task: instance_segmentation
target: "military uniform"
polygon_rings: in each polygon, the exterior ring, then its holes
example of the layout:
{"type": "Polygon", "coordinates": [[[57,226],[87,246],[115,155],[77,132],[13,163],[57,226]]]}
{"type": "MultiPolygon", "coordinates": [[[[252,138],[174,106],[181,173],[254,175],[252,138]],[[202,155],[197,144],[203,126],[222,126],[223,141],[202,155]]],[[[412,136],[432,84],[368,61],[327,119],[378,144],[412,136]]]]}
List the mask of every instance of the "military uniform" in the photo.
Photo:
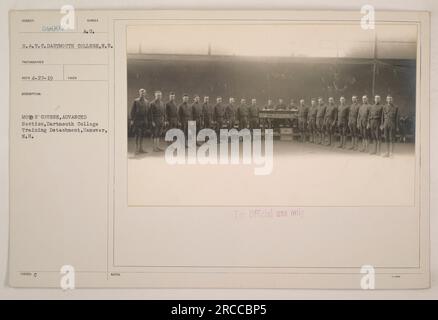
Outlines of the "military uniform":
{"type": "Polygon", "coordinates": [[[229,103],[226,107],[225,110],[225,117],[227,124],[228,129],[230,129],[234,128],[234,126],[236,119],[236,109],[234,105],[234,104],[229,103]]]}
{"type": "Polygon", "coordinates": [[[322,132],[324,125],[324,120],[326,109],[326,105],[322,104],[324,105],[318,105],[317,109],[316,118],[316,126],[317,130],[322,132]]]}
{"type": "Polygon", "coordinates": [[[398,107],[392,103],[388,103],[383,106],[382,113],[382,123],[385,137],[385,141],[387,145],[387,150],[386,155],[393,153],[393,146],[395,138],[395,134],[398,129],[398,107]]]}
{"type": "Polygon", "coordinates": [[[367,139],[368,137],[367,127],[368,125],[368,118],[370,107],[371,106],[367,103],[363,104],[359,107],[357,121],[357,126],[359,129],[360,134],[362,137],[362,139],[367,139]]]}
{"type": "Polygon", "coordinates": [[[305,105],[300,105],[298,109],[298,118],[299,128],[302,133],[306,128],[307,126],[306,124],[308,119],[309,107],[308,107],[305,105]]]}
{"type": "Polygon", "coordinates": [[[343,148],[345,145],[345,138],[348,125],[349,106],[345,104],[340,104],[338,108],[337,120],[337,124],[338,130],[340,137],[340,143],[338,147],[343,148]]]}
{"type": "Polygon", "coordinates": [[[184,132],[186,139],[188,138],[188,121],[189,121],[193,120],[192,113],[192,109],[188,102],[184,102],[178,107],[179,118],[181,122],[182,128],[184,132]]]}
{"type": "Polygon", "coordinates": [[[380,104],[375,104],[370,107],[369,115],[368,116],[371,134],[372,139],[379,139],[380,137],[380,128],[382,116],[382,111],[383,109],[382,104],[378,103],[380,104]]]}
{"type": "Polygon", "coordinates": [[[329,104],[326,109],[324,120],[324,127],[325,131],[328,136],[329,140],[328,145],[330,145],[331,144],[332,136],[337,121],[338,109],[335,104],[329,104]]]}
{"type": "Polygon", "coordinates": [[[376,103],[370,107],[369,115],[368,116],[371,135],[371,139],[375,141],[375,147],[373,152],[371,153],[375,154],[375,153],[380,151],[380,129],[382,116],[382,112],[383,108],[381,103],[376,103]]]}
{"type": "Polygon", "coordinates": [[[324,120],[326,109],[327,108],[325,104],[321,104],[323,105],[318,105],[317,109],[316,120],[316,126],[318,133],[319,139],[318,144],[321,144],[323,140],[324,128],[324,120]]]}
{"type": "Polygon", "coordinates": [[[338,110],[337,120],[338,120],[337,124],[339,131],[340,134],[345,135],[348,124],[349,106],[344,104],[345,105],[339,105],[338,110]]]}
{"type": "Polygon", "coordinates": [[[213,124],[214,110],[213,106],[209,103],[208,102],[204,102],[202,106],[203,120],[203,127],[213,129],[213,124]]]}
{"type": "Polygon", "coordinates": [[[174,101],[172,100],[171,100],[167,102],[165,107],[166,109],[166,117],[169,124],[169,129],[178,128],[178,109],[174,101]]]}
{"type": "Polygon", "coordinates": [[[356,102],[350,106],[349,110],[348,121],[348,125],[351,136],[352,144],[350,148],[351,149],[356,149],[357,147],[357,137],[358,133],[357,124],[358,116],[360,105],[356,102]]]}
{"type": "Polygon", "coordinates": [[[385,139],[385,141],[390,142],[394,142],[395,138],[395,132],[398,128],[398,107],[391,103],[390,104],[386,104],[383,106],[382,115],[382,123],[384,131],[385,139]]]}
{"type": "Polygon", "coordinates": [[[309,107],[308,114],[308,127],[311,134],[311,142],[316,142],[314,141],[315,135],[314,137],[317,128],[316,127],[316,119],[318,110],[318,106],[317,105],[313,106],[312,105],[309,107]]]}
{"type": "Polygon", "coordinates": [[[223,104],[221,103],[217,103],[214,108],[214,118],[216,122],[216,129],[218,132],[219,135],[219,130],[222,129],[224,123],[225,115],[225,108],[223,104]]]}
{"type": "Polygon", "coordinates": [[[305,140],[305,133],[307,129],[307,125],[309,109],[310,108],[305,105],[301,105],[300,103],[300,106],[298,108],[298,127],[301,134],[301,137],[304,142],[305,140]]]}
{"type": "Polygon", "coordinates": [[[350,106],[348,118],[348,126],[352,137],[356,137],[358,132],[357,128],[357,124],[358,116],[360,106],[357,102],[355,103],[354,103],[350,106]]]}
{"type": "Polygon", "coordinates": [[[192,117],[193,119],[196,123],[196,128],[197,132],[202,129],[202,117],[203,119],[202,107],[201,103],[197,102],[194,102],[192,105],[192,117]]]}
{"type": "Polygon", "coordinates": [[[144,133],[146,129],[148,124],[149,108],[149,103],[146,99],[136,98],[134,101],[131,111],[131,119],[133,122],[134,132],[135,130],[136,135],[144,136],[144,133]]]}
{"type": "Polygon", "coordinates": [[[324,119],[324,127],[326,132],[332,133],[333,130],[336,124],[337,117],[337,113],[338,111],[336,105],[331,105],[329,104],[326,109],[324,119]]]}
{"type": "Polygon", "coordinates": [[[238,117],[240,128],[240,129],[244,129],[248,127],[248,123],[249,109],[247,105],[248,104],[241,104],[238,109],[238,117]]]}
{"type": "Polygon", "coordinates": [[[158,138],[161,136],[164,125],[164,122],[165,110],[163,102],[160,100],[155,100],[151,102],[150,107],[151,120],[152,130],[152,134],[154,138],[158,138]]]}
{"type": "Polygon", "coordinates": [[[252,105],[252,103],[249,109],[250,128],[251,130],[258,129],[260,128],[259,119],[259,109],[257,105],[252,105]]]}

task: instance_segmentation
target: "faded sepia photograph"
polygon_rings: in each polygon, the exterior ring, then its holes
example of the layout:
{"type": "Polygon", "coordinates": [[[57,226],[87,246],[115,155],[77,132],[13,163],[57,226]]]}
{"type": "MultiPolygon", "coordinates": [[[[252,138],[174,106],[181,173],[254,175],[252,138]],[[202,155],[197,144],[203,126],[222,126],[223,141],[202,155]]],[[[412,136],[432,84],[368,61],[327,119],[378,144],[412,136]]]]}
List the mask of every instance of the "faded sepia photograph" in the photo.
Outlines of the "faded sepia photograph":
{"type": "Polygon", "coordinates": [[[414,204],[417,52],[417,26],[413,24],[379,23],[371,28],[358,22],[332,23],[251,23],[138,25],[127,27],[127,75],[128,203],[132,206],[165,206],[170,205],[205,206],[218,205],[251,206],[408,206],[414,204]],[[169,153],[179,154],[179,160],[169,160],[169,153]],[[176,148],[172,143],[181,138],[182,148],[176,148]],[[233,151],[237,149],[238,159],[226,160],[233,157],[233,151]],[[232,141],[239,145],[234,149],[232,141]],[[244,156],[245,149],[250,158],[244,156]]]}

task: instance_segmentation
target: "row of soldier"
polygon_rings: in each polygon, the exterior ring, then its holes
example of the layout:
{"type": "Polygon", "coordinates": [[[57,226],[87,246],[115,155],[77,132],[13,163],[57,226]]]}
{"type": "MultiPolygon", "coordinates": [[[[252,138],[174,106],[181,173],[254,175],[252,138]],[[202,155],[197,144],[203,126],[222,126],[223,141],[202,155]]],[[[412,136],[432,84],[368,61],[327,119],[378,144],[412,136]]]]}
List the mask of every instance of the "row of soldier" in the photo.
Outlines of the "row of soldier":
{"type": "Polygon", "coordinates": [[[330,97],[326,106],[322,98],[311,100],[311,106],[307,107],[304,100],[300,100],[300,105],[298,108],[298,124],[302,141],[306,141],[306,135],[310,135],[309,140],[314,143],[331,145],[334,133],[337,132],[339,136],[339,148],[346,147],[347,139],[348,134],[351,138],[351,145],[349,149],[358,149],[363,152],[368,150],[370,143],[374,144],[370,154],[375,154],[380,153],[380,146],[382,138],[382,131],[386,144],[386,152],[382,155],[387,156],[392,156],[394,148],[395,135],[399,130],[399,114],[397,106],[394,105],[392,96],[388,95],[386,99],[386,103],[382,104],[380,95],[376,95],[371,105],[366,95],[362,97],[362,103],[359,103],[357,96],[353,96],[351,105],[347,105],[345,97],[341,97],[339,101],[339,105],[336,105],[334,98],[330,97]],[[362,139],[362,146],[359,147],[359,139],[362,139]]]}
{"type": "MultiPolygon", "coordinates": [[[[347,105],[345,98],[341,96],[338,107],[333,98],[329,98],[327,106],[321,98],[311,100],[311,105],[307,106],[304,99],[301,99],[298,108],[298,126],[302,142],[309,141],[314,143],[331,145],[334,133],[338,132],[340,139],[339,147],[345,148],[348,133],[351,137],[351,149],[367,150],[369,142],[374,142],[373,154],[380,152],[381,131],[384,131],[384,135],[387,146],[385,157],[392,154],[396,131],[398,131],[398,109],[393,103],[392,97],[388,95],[385,106],[381,102],[380,96],[375,96],[374,103],[369,104],[367,95],[362,97],[362,105],[358,101],[357,96],[352,96],[352,105],[347,105]],[[358,148],[360,138],[362,138],[362,147],[358,148]]],[[[174,93],[170,93],[168,102],[163,103],[161,91],[155,91],[155,99],[149,103],[146,97],[146,90],[140,88],[139,95],[135,100],[131,110],[131,121],[136,135],[136,153],[143,153],[142,142],[146,129],[150,129],[152,134],[154,151],[162,151],[159,146],[159,141],[164,129],[181,128],[187,134],[188,121],[195,121],[197,129],[208,128],[219,130],[225,127],[232,129],[238,123],[240,129],[246,128],[255,129],[270,126],[266,122],[261,124],[259,117],[260,110],[287,109],[282,100],[275,107],[269,99],[268,104],[262,108],[258,108],[256,99],[252,99],[249,107],[244,98],[238,107],[234,98],[229,98],[229,103],[224,105],[221,97],[216,97],[216,104],[211,104],[208,96],[205,96],[202,104],[198,95],[193,98],[193,103],[189,103],[189,96],[184,94],[182,103],[177,107],[174,93]]]]}

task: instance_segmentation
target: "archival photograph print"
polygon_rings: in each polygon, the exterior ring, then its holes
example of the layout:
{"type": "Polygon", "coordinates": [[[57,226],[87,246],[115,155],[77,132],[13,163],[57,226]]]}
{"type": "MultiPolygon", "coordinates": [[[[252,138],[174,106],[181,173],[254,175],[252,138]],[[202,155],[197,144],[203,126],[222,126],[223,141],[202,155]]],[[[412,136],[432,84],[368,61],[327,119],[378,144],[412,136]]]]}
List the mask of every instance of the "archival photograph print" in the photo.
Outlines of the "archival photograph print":
{"type": "Polygon", "coordinates": [[[202,22],[152,25],[131,25],[126,28],[127,78],[127,104],[126,115],[128,194],[128,206],[335,206],[413,206],[415,201],[417,81],[417,24],[381,23],[372,26],[354,22],[238,22],[206,23],[202,22]]]}

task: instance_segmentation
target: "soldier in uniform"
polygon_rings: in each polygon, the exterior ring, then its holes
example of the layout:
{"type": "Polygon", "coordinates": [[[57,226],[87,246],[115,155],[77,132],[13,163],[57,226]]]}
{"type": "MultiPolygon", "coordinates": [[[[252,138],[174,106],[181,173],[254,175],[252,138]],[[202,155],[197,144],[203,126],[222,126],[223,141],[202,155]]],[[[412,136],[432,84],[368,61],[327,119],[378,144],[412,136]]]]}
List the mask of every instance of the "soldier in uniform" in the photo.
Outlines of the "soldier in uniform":
{"type": "Polygon", "coordinates": [[[316,117],[316,125],[318,137],[319,138],[317,144],[322,144],[324,137],[324,119],[326,110],[326,106],[322,98],[318,98],[318,105],[316,117]]]}
{"type": "Polygon", "coordinates": [[[368,150],[368,118],[370,107],[369,103],[368,102],[368,98],[365,94],[362,98],[362,105],[359,107],[357,121],[357,127],[362,138],[362,147],[360,151],[364,152],[368,150]]]}
{"type": "Polygon", "coordinates": [[[200,97],[197,95],[194,96],[194,101],[192,105],[192,118],[196,123],[196,134],[201,130],[203,125],[202,122],[203,115],[202,111],[202,106],[200,102],[200,97]]]}
{"type": "Polygon", "coordinates": [[[316,101],[316,99],[312,98],[311,101],[311,106],[309,107],[308,114],[308,127],[310,135],[309,140],[310,142],[315,143],[315,136],[317,128],[316,127],[316,118],[318,109],[316,101]]]}
{"type": "Polygon", "coordinates": [[[248,127],[248,123],[249,109],[246,103],[246,99],[241,99],[241,103],[238,109],[238,118],[240,129],[244,129],[248,127]]]}
{"type": "Polygon", "coordinates": [[[342,96],[340,99],[340,104],[338,107],[338,114],[337,116],[338,120],[337,127],[338,125],[338,130],[340,137],[340,142],[338,146],[340,148],[344,148],[346,143],[346,138],[348,122],[349,111],[349,107],[346,103],[346,99],[342,96]]]}
{"type": "Polygon", "coordinates": [[[301,98],[300,103],[300,104],[298,108],[298,126],[301,137],[301,142],[306,142],[306,135],[308,116],[309,109],[305,104],[305,100],[301,98]]]}
{"type": "Polygon", "coordinates": [[[352,144],[349,149],[352,149],[357,150],[358,138],[357,122],[359,109],[360,106],[358,102],[357,96],[353,96],[352,99],[352,105],[350,106],[348,118],[348,125],[351,136],[351,140],[352,144]]]}
{"type": "Polygon", "coordinates": [[[328,105],[326,109],[324,120],[324,125],[325,133],[328,138],[328,142],[327,145],[330,146],[332,141],[332,136],[334,132],[334,130],[336,126],[338,111],[333,97],[330,97],[328,101],[328,105]]]}
{"type": "Polygon", "coordinates": [[[139,89],[139,97],[134,100],[130,115],[131,121],[131,125],[133,126],[135,134],[136,149],[135,154],[147,152],[143,150],[143,140],[148,123],[149,109],[149,103],[146,97],[146,89],[139,89]]]}
{"type": "Polygon", "coordinates": [[[150,107],[152,135],[153,141],[153,151],[156,152],[163,151],[159,146],[159,140],[164,126],[165,114],[165,109],[164,105],[162,101],[162,95],[161,91],[155,91],[155,99],[151,102],[150,107]]]}
{"type": "Polygon", "coordinates": [[[213,122],[214,110],[213,106],[209,103],[209,97],[205,95],[204,100],[202,107],[203,113],[203,118],[204,128],[208,128],[213,129],[213,122]]]}
{"type": "Polygon", "coordinates": [[[253,132],[254,129],[258,129],[260,128],[259,121],[259,109],[257,105],[257,102],[255,98],[254,97],[251,101],[251,105],[249,109],[249,113],[250,127],[251,131],[253,132]]]}
{"type": "Polygon", "coordinates": [[[230,97],[229,100],[229,104],[226,106],[225,111],[225,118],[227,123],[227,127],[229,130],[234,128],[234,125],[236,121],[236,112],[235,99],[232,97],[230,97]]]}
{"type": "Polygon", "coordinates": [[[387,147],[386,152],[384,155],[385,157],[392,156],[394,147],[395,135],[399,130],[399,118],[398,107],[393,104],[393,100],[392,96],[388,95],[386,99],[387,103],[383,106],[381,124],[382,122],[382,128],[384,131],[386,146],[387,147]]]}
{"type": "Polygon", "coordinates": [[[169,100],[166,104],[165,106],[166,110],[166,117],[168,124],[168,129],[173,129],[178,128],[178,109],[175,102],[175,93],[171,92],[169,95],[169,100]]]}
{"type": "Polygon", "coordinates": [[[380,134],[382,117],[382,113],[383,107],[381,103],[381,99],[379,95],[375,95],[375,103],[370,108],[368,119],[371,135],[371,142],[374,141],[374,148],[372,152],[370,153],[373,154],[380,153],[380,134]]]}
{"type": "Polygon", "coordinates": [[[221,97],[217,97],[216,101],[216,105],[214,107],[214,119],[216,123],[216,129],[218,138],[220,135],[220,129],[222,129],[224,123],[225,113],[225,108],[222,103],[222,99],[221,97]]]}
{"type": "Polygon", "coordinates": [[[188,122],[192,120],[192,109],[190,105],[189,104],[189,96],[186,94],[183,95],[183,100],[181,104],[178,109],[179,117],[180,123],[181,121],[181,126],[183,130],[185,137],[186,142],[187,142],[188,136],[188,122]]]}

